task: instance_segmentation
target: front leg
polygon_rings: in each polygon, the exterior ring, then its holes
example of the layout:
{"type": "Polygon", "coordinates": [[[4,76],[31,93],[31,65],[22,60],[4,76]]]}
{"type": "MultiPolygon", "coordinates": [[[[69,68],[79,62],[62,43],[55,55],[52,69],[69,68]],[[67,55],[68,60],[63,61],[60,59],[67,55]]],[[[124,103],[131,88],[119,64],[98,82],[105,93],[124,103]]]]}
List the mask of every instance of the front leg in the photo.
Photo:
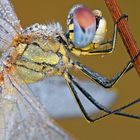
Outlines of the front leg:
{"type": "Polygon", "coordinates": [[[81,62],[76,61],[73,65],[81,71],[90,78],[90,79],[95,81],[99,84],[105,88],[111,88],[123,75],[131,69],[134,67],[132,66],[134,66],[132,61],[129,61],[128,63],[122,71],[117,73],[117,74],[110,79],[109,79],[94,71],[92,71],[88,68],[80,63],[81,62]]]}
{"type": "MultiPolygon", "coordinates": [[[[99,47],[98,46],[97,48],[101,47],[99,48],[103,48],[102,49],[93,51],[91,51],[88,53],[95,54],[105,54],[112,53],[115,47],[117,35],[118,30],[117,29],[117,25],[123,18],[127,18],[128,20],[128,15],[124,14],[121,16],[120,17],[114,24],[114,27],[113,32],[112,39],[104,42],[100,44],[97,44],[99,47]],[[106,46],[110,46],[110,48],[105,49],[106,46]]],[[[95,48],[96,46],[96,45],[95,43],[95,48]]]]}

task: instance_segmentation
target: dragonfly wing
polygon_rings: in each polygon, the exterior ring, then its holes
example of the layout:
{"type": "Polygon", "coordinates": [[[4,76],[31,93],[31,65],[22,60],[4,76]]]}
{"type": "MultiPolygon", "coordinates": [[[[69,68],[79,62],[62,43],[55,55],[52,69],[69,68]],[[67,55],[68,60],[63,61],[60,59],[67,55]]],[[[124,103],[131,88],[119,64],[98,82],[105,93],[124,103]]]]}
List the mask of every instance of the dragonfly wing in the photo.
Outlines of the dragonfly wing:
{"type": "Polygon", "coordinates": [[[14,10],[13,6],[10,1],[11,0],[0,0],[0,17],[2,18],[7,22],[18,32],[21,30],[20,21],[20,19],[19,21],[14,10]]]}
{"type": "Polygon", "coordinates": [[[17,17],[9,0],[0,0],[0,52],[6,51],[5,50],[9,47],[10,47],[11,44],[13,40],[16,36],[17,34],[21,32],[22,29],[20,25],[20,22],[17,17]]]}
{"type": "Polygon", "coordinates": [[[0,119],[1,133],[0,134],[2,139],[7,140],[41,140],[70,140],[70,137],[62,130],[59,127],[54,124],[46,112],[46,111],[36,99],[25,84],[20,85],[16,83],[20,80],[15,78],[10,75],[5,75],[3,85],[1,85],[1,91],[0,108],[1,106],[0,113],[0,119]]]}
{"type": "MultiPolygon", "coordinates": [[[[48,113],[54,118],[58,119],[74,117],[83,117],[83,116],[77,105],[75,101],[71,95],[71,93],[64,79],[65,78],[58,76],[60,77],[48,77],[45,79],[36,83],[32,84],[30,84],[30,86],[32,90],[35,95],[47,109],[48,113]],[[59,90],[60,88],[64,90],[59,90]],[[67,109],[70,108],[69,110],[67,109]],[[72,109],[71,107],[72,105],[72,109]]],[[[79,84],[85,88],[86,89],[88,89],[88,91],[93,98],[95,99],[101,104],[107,107],[111,107],[112,106],[116,103],[117,97],[117,93],[113,92],[115,91],[107,90],[96,84],[90,81],[86,80],[78,80],[79,84]]],[[[87,106],[87,111],[91,114],[93,114],[99,112],[99,108],[98,110],[95,106],[91,105],[89,101],[80,94],[80,91],[77,91],[77,92],[85,106],[87,106]]]]}

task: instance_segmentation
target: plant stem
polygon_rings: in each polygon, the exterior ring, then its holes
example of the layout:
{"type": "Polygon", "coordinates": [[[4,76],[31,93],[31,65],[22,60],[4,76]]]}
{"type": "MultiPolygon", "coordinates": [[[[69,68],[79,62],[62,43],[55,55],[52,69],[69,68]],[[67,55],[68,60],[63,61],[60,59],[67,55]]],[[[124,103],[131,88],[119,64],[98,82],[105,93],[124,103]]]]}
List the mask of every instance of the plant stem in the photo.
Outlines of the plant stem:
{"type": "MultiPolygon", "coordinates": [[[[136,42],[129,28],[127,21],[124,19],[122,19],[118,24],[118,28],[120,35],[127,50],[129,55],[130,55],[131,58],[135,57],[139,52],[140,51],[138,47],[137,46],[136,42]]],[[[119,18],[122,14],[123,14],[118,3],[118,0],[104,0],[107,6],[114,21],[115,23],[119,18]]],[[[140,77],[140,55],[136,60],[134,64],[135,68],[137,71],[140,77]]]]}

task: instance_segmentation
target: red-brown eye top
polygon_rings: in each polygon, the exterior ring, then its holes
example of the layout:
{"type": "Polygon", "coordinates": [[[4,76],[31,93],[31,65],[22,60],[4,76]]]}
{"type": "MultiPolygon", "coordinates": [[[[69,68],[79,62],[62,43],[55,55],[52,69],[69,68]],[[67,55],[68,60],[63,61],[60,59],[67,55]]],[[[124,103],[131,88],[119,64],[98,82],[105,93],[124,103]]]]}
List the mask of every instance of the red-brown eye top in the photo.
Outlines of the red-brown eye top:
{"type": "Polygon", "coordinates": [[[76,18],[78,23],[80,26],[81,27],[85,29],[90,26],[94,24],[96,24],[96,19],[94,13],[92,11],[85,7],[80,7],[79,9],[78,7],[74,13],[75,18],[76,18]]]}
{"type": "Polygon", "coordinates": [[[96,19],[95,14],[92,12],[93,11],[87,8],[82,5],[75,5],[70,11],[68,17],[68,23],[67,21],[68,27],[68,32],[72,31],[71,32],[70,38],[74,45],[78,48],[83,48],[89,44],[91,43],[94,38],[96,31],[96,19]]]}

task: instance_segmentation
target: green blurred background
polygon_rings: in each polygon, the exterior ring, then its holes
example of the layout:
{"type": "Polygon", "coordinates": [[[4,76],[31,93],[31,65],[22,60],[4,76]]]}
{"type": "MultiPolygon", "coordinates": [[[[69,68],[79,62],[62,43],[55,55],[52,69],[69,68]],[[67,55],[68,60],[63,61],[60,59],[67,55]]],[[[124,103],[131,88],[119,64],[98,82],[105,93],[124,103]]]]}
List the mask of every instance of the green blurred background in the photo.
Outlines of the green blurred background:
{"type": "MultiPolygon", "coordinates": [[[[66,20],[67,14],[69,10],[74,4],[81,3],[92,9],[98,9],[102,10],[103,14],[108,22],[108,38],[111,37],[113,23],[110,15],[103,0],[82,0],[78,1],[76,0],[67,1],[61,0],[57,1],[51,0],[12,0],[18,16],[21,21],[22,26],[25,27],[37,22],[40,23],[47,23],[55,21],[59,21],[63,26],[65,30],[66,26],[66,20]]],[[[95,123],[87,123],[82,117],[81,119],[77,118],[62,120],[57,120],[58,123],[64,128],[73,136],[78,140],[94,140],[92,139],[100,140],[104,139],[105,140],[116,140],[121,139],[119,140],[125,139],[130,140],[135,139],[139,139],[140,120],[134,120],[126,118],[115,116],[113,115],[95,123]]],[[[81,62],[90,68],[110,77],[115,73],[122,69],[126,64],[129,60],[129,57],[123,44],[119,36],[118,38],[115,51],[111,54],[103,57],[99,56],[86,56],[75,59],[80,59],[81,62]]],[[[111,90],[117,91],[119,98],[116,103],[115,107],[118,107],[140,96],[140,89],[139,91],[140,80],[135,70],[132,70],[117,83],[111,90]]],[[[128,14],[129,18],[128,23],[129,21],[130,28],[138,44],[140,44],[140,39],[139,41],[140,33],[140,29],[139,10],[140,0],[119,0],[119,2],[123,12],[128,14]]],[[[140,105],[136,105],[128,110],[128,111],[140,114],[140,108],[139,110],[140,105]]],[[[78,74],[80,78],[86,78],[82,74],[78,74]]]]}

